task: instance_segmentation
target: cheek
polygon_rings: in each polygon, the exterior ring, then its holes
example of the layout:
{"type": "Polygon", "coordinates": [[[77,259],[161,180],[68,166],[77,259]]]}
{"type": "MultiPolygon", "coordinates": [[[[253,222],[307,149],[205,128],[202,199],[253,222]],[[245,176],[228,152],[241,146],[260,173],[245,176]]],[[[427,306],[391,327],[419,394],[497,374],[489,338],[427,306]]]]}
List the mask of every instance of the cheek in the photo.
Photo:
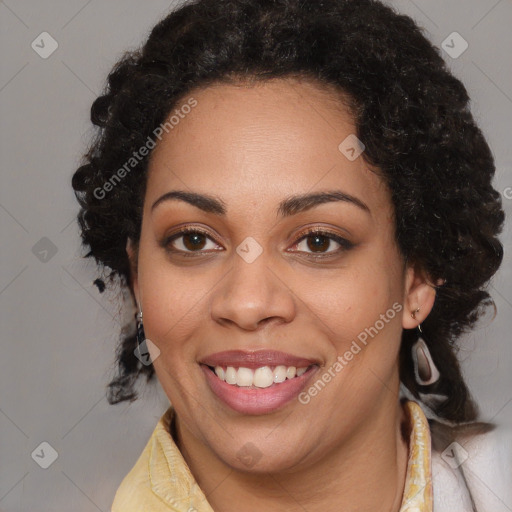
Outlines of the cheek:
{"type": "Polygon", "coordinates": [[[329,278],[321,281],[317,280],[314,287],[305,286],[302,294],[302,298],[320,321],[319,326],[324,328],[328,336],[336,341],[337,349],[342,350],[346,344],[359,337],[364,341],[365,335],[370,329],[374,337],[378,334],[384,336],[395,336],[401,330],[401,317],[398,310],[402,308],[402,280],[399,273],[390,264],[386,265],[383,260],[376,258],[369,258],[351,267],[332,274],[329,278]]]}
{"type": "Polygon", "coordinates": [[[143,307],[143,312],[145,331],[146,336],[157,344],[161,351],[171,352],[175,353],[183,348],[200,322],[205,318],[208,296],[207,290],[211,289],[216,281],[209,283],[208,276],[191,268],[186,271],[173,269],[171,265],[160,257],[145,257],[143,253],[139,265],[139,284],[143,307]]]}
{"type": "MultiPolygon", "coordinates": [[[[385,384],[392,382],[396,374],[398,353],[400,346],[402,327],[401,319],[403,306],[401,302],[400,281],[390,281],[386,273],[376,274],[376,267],[345,275],[336,280],[331,280],[327,293],[323,293],[322,305],[318,309],[318,295],[310,294],[308,306],[320,320],[315,322],[314,330],[320,331],[330,346],[325,367],[316,379],[328,379],[333,384],[328,384],[322,392],[318,403],[330,404],[343,402],[346,406],[357,406],[362,414],[384,391],[393,388],[385,384]]],[[[341,423],[347,421],[344,411],[339,410],[339,419],[341,423]]],[[[305,392],[310,393],[311,387],[305,392]]]]}

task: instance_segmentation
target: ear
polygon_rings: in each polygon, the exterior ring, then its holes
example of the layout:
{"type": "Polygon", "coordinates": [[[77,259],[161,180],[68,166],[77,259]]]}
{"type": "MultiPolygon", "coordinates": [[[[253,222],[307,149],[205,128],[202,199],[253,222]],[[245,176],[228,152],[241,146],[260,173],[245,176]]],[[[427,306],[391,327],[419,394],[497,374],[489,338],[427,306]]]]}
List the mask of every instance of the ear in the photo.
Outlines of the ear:
{"type": "Polygon", "coordinates": [[[140,305],[139,291],[138,280],[137,263],[138,259],[138,248],[136,244],[128,237],[126,246],[126,250],[128,257],[130,265],[130,286],[134,295],[137,305],[140,305]]]}
{"type": "Polygon", "coordinates": [[[407,265],[406,274],[404,296],[404,307],[402,319],[402,325],[404,329],[414,329],[426,319],[433,307],[435,299],[436,291],[426,274],[414,265],[407,265]]]}

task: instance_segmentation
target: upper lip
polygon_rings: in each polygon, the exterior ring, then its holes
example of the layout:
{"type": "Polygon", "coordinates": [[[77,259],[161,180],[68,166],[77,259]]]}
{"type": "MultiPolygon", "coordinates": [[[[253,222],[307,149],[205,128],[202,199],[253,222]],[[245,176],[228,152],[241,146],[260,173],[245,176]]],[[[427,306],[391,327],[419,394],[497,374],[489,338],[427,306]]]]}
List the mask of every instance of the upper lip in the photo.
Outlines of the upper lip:
{"type": "Polygon", "coordinates": [[[242,367],[254,369],[264,366],[294,366],[298,368],[304,367],[308,367],[314,364],[318,364],[317,360],[295,356],[291,354],[278,351],[270,350],[245,351],[241,350],[230,350],[211,354],[203,358],[199,362],[208,366],[237,367],[242,367]]]}

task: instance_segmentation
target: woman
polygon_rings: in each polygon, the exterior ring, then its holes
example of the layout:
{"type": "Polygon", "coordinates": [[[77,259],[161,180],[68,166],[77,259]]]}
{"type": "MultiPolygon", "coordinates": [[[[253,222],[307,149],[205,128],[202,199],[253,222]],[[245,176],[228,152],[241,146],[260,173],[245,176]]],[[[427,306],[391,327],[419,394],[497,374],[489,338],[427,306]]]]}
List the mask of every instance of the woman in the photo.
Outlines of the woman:
{"type": "Polygon", "coordinates": [[[497,238],[504,221],[499,196],[490,183],[495,169],[491,152],[469,110],[467,92],[412,20],[373,0],[201,0],[181,6],[156,26],[141,50],[126,55],[112,70],[106,92],[93,103],[91,118],[100,131],[72,182],[82,208],[78,220],[90,255],[130,292],[136,309],[136,330],[125,333],[118,353],[119,375],[110,385],[109,403],[135,399],[134,384],[139,375],[157,376],[172,405],[163,415],[139,459],[118,490],[111,511],[311,510],[498,510],[508,499],[502,467],[494,462],[481,485],[479,457],[488,457],[497,442],[491,426],[476,422],[478,414],[458,367],[454,342],[476,319],[490,298],[483,288],[502,262],[502,247],[497,238]]]}

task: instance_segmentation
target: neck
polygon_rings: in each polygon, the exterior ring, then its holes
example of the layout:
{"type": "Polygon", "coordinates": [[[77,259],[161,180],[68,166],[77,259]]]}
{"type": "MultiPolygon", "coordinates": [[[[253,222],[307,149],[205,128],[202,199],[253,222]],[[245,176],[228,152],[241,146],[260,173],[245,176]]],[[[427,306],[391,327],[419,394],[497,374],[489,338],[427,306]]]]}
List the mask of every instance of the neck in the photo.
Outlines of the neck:
{"type": "Polygon", "coordinates": [[[242,506],[245,511],[289,511],[327,512],[341,509],[345,512],[384,510],[388,512],[398,512],[401,505],[408,458],[408,440],[402,436],[402,429],[408,420],[403,409],[396,399],[391,403],[384,403],[354,435],[329,451],[328,455],[300,470],[277,473],[253,474],[236,470],[224,463],[206,446],[196,440],[177,419],[177,443],[191,471],[215,512],[226,512],[242,506]]]}

